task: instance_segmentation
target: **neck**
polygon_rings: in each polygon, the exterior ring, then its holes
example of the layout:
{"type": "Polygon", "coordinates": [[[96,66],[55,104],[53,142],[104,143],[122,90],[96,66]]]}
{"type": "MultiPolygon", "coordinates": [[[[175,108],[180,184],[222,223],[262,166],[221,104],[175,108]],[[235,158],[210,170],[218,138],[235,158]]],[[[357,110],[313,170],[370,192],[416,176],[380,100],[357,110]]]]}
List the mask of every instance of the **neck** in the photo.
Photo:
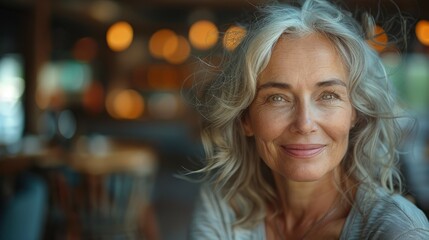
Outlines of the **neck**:
{"type": "Polygon", "coordinates": [[[330,176],[315,182],[292,182],[278,175],[274,176],[277,188],[279,199],[279,204],[283,212],[278,216],[282,218],[283,231],[287,232],[298,233],[300,228],[302,230],[300,235],[303,236],[315,226],[321,224],[325,221],[329,220],[337,211],[341,207],[338,201],[339,197],[339,193],[334,182],[334,173],[330,176]]]}

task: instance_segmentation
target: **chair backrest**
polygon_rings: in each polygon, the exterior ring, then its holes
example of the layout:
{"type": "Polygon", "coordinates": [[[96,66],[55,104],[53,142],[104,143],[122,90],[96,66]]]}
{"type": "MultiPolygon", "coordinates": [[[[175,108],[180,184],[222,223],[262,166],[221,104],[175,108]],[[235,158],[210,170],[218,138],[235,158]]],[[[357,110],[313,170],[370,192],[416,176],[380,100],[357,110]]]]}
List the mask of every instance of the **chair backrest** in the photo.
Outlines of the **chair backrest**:
{"type": "Polygon", "coordinates": [[[117,147],[104,154],[75,153],[70,155],[69,164],[56,170],[51,173],[51,186],[53,190],[53,205],[64,217],[66,226],[65,235],[78,236],[83,239],[142,239],[141,224],[146,210],[151,203],[151,197],[156,175],[157,164],[155,155],[150,149],[138,148],[123,148],[117,147]]]}

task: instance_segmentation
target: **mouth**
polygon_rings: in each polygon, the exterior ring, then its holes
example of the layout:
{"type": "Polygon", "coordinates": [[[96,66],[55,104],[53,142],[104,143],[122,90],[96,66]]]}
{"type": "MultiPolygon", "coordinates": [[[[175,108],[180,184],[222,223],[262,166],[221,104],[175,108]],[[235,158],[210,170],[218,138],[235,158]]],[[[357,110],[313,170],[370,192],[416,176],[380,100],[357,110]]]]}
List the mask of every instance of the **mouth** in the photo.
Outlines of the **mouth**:
{"type": "Polygon", "coordinates": [[[289,144],[287,145],[282,145],[282,148],[286,154],[296,158],[310,158],[315,156],[322,152],[325,149],[326,145],[318,144],[289,144]]]}

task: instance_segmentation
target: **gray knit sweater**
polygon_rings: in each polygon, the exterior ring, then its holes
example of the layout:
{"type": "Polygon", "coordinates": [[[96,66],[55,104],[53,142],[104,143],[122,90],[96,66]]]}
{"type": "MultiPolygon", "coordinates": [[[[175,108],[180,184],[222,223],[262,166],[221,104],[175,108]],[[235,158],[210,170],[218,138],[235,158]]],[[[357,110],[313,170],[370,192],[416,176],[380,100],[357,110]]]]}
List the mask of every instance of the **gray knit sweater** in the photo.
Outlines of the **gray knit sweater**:
{"type": "MultiPolygon", "coordinates": [[[[391,240],[420,239],[429,240],[429,222],[423,212],[405,198],[399,195],[390,195],[381,189],[377,189],[377,198],[374,200],[369,200],[366,188],[362,186],[357,190],[356,200],[356,204],[352,209],[347,218],[339,239],[344,240],[364,239],[391,240]],[[366,213],[364,218],[361,211],[366,213]]],[[[245,229],[233,227],[234,217],[233,211],[221,197],[205,185],[201,190],[199,200],[194,211],[194,217],[190,229],[190,239],[195,240],[203,239],[206,240],[218,239],[225,240],[261,240],[266,239],[265,228],[263,221],[252,229],[245,229]]]]}

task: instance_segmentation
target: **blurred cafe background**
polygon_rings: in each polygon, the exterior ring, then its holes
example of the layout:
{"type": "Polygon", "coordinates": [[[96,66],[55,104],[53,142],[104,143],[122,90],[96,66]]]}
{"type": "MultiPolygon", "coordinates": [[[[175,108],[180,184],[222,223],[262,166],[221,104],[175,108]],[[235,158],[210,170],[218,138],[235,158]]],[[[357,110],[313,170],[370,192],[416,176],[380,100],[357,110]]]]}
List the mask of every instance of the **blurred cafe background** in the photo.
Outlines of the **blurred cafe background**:
{"type": "MultiPolygon", "coordinates": [[[[185,96],[193,81],[199,81],[193,74],[201,69],[201,61],[216,62],[223,53],[233,51],[247,31],[238,21],[251,15],[257,5],[265,0],[0,0],[0,239],[185,239],[200,184],[182,179],[177,175],[201,166],[202,148],[199,139],[197,115],[187,103],[185,96]]],[[[402,31],[394,20],[387,29],[380,23],[375,30],[377,43],[370,42],[383,58],[402,102],[418,122],[418,130],[404,145],[401,167],[407,186],[408,197],[429,215],[429,2],[424,0],[345,0],[341,3],[350,9],[370,11],[381,19],[397,15],[399,8],[408,24],[407,40],[384,46],[402,31]]]]}

